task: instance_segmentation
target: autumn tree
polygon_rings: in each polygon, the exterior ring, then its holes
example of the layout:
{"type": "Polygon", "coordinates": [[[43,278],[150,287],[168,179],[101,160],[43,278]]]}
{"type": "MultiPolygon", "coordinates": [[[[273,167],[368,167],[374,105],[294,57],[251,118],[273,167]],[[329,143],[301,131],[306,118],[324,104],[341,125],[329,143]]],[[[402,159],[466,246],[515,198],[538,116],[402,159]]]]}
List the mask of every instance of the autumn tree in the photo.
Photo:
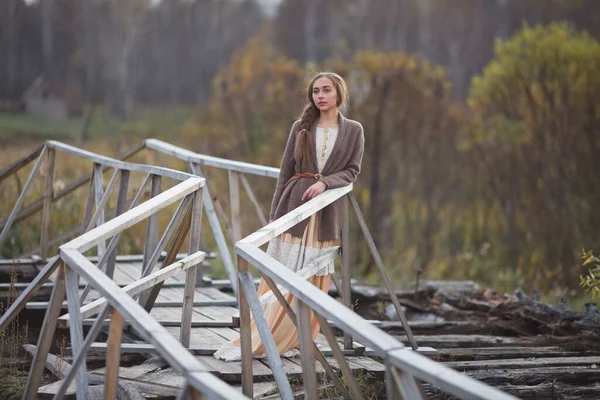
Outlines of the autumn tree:
{"type": "Polygon", "coordinates": [[[581,247],[591,248],[598,245],[597,227],[600,222],[600,212],[596,206],[600,200],[599,178],[600,162],[597,155],[600,145],[597,134],[600,127],[600,43],[584,32],[579,32],[565,23],[556,23],[547,26],[523,27],[522,31],[505,41],[498,41],[495,48],[495,57],[473,81],[469,102],[478,120],[478,133],[473,139],[481,155],[480,161],[488,168],[488,189],[492,191],[503,217],[506,243],[509,251],[509,263],[513,266],[543,266],[549,278],[555,272],[566,282],[574,284],[578,275],[576,255],[581,247]]]}
{"type": "MultiPolygon", "coordinates": [[[[401,53],[359,52],[352,63],[334,62],[332,67],[343,72],[348,79],[352,94],[350,114],[364,125],[366,139],[362,173],[360,179],[361,186],[368,186],[368,192],[361,197],[368,209],[369,224],[373,229],[373,233],[377,246],[397,263],[401,254],[414,250],[413,261],[418,268],[426,268],[435,255],[434,243],[442,225],[440,219],[442,211],[451,200],[450,192],[458,189],[456,167],[452,162],[457,156],[456,140],[460,121],[453,113],[450,97],[451,87],[443,68],[432,65],[423,59],[401,53]]],[[[372,264],[370,262],[365,272],[370,272],[372,264]]]]}

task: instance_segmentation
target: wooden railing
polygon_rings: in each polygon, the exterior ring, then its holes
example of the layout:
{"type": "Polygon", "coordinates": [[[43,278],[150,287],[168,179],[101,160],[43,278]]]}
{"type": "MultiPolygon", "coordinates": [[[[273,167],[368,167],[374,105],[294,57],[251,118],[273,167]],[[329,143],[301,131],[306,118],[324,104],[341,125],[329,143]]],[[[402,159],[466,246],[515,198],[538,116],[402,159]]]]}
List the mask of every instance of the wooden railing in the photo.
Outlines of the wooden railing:
{"type": "MultiPolygon", "coordinates": [[[[133,206],[142,199],[147,190],[153,195],[160,192],[162,177],[182,181],[194,176],[190,174],[165,168],[124,162],[87,151],[57,141],[47,141],[31,153],[14,162],[0,172],[0,182],[14,175],[35,159],[35,163],[9,215],[5,221],[0,222],[0,246],[5,242],[13,225],[41,211],[42,215],[40,247],[30,250],[22,256],[36,254],[46,261],[49,247],[62,243],[104,222],[108,214],[118,215],[124,211],[127,205],[133,206]],[[83,219],[80,226],[76,226],[55,238],[50,238],[51,205],[86,184],[89,183],[83,219]],[[54,171],[58,153],[68,154],[92,162],[92,173],[68,184],[60,190],[54,192],[54,171]],[[23,205],[29,194],[35,178],[39,176],[43,163],[46,170],[43,196],[23,209],[23,205]],[[146,177],[137,195],[132,199],[126,199],[131,172],[146,174],[146,177]],[[119,189],[116,208],[112,210],[105,210],[109,199],[118,184],[119,189]],[[105,189],[103,179],[103,172],[109,169],[115,170],[105,189]]],[[[123,158],[128,158],[143,149],[144,145],[139,145],[122,155],[123,158]]],[[[156,243],[156,237],[147,237],[146,250],[153,249],[156,243]]],[[[156,233],[157,218],[153,218],[150,222],[149,233],[156,233]]],[[[105,244],[101,243],[98,249],[100,255],[105,251],[105,244]]]]}
{"type": "MultiPolygon", "coordinates": [[[[243,393],[249,397],[253,396],[252,373],[252,342],[250,318],[252,314],[282,399],[294,399],[290,385],[283,371],[281,359],[277,351],[273,337],[266,321],[253,279],[248,269],[249,263],[255,266],[298,329],[305,399],[318,399],[315,360],[319,361],[343,398],[363,399],[360,389],[336,340],[329,322],[333,323],[346,334],[359,340],[385,361],[387,399],[426,399],[419,380],[434,385],[462,399],[508,400],[514,397],[450,369],[406,347],[399,341],[373,325],[308,282],[262,251],[259,247],[278,235],[335,201],[341,201],[343,220],[347,221],[347,199],[351,195],[352,185],[327,191],[235,244],[238,261],[239,294],[241,327],[242,379],[243,393]],[[319,321],[321,330],[326,337],[347,385],[343,384],[312,339],[310,316],[311,310],[319,321]],[[286,301],[282,294],[282,289],[294,294],[295,311],[286,301]]],[[[347,223],[343,223],[342,236],[342,250],[347,247],[347,223]]],[[[349,291],[349,279],[342,279],[342,293],[349,291]]]]}
{"type": "Polygon", "coordinates": [[[42,327],[26,386],[25,399],[36,399],[45,363],[57,323],[61,319],[68,321],[73,357],[73,363],[55,398],[62,399],[72,380],[76,380],[76,398],[88,398],[88,376],[85,363],[86,355],[110,314],[110,320],[104,393],[106,398],[116,398],[121,349],[121,336],[125,322],[131,325],[138,335],[151,344],[174,369],[185,377],[185,383],[180,396],[196,393],[206,394],[208,398],[229,399],[246,397],[217,378],[186,349],[190,342],[197,265],[204,259],[205,254],[199,250],[202,213],[202,189],[205,182],[204,178],[192,177],[161,193],[157,193],[149,200],[88,231],[60,247],[58,256],[51,258],[41,272],[0,319],[0,332],[7,326],[38,287],[46,281],[56,271],[53,289],[42,327]],[[157,246],[153,250],[142,270],[141,279],[121,289],[111,278],[109,272],[102,271],[107,259],[111,257],[121,234],[128,228],[146,219],[151,220],[161,210],[178,202],[178,206],[157,246]],[[149,314],[163,282],[170,277],[182,271],[186,273],[180,334],[179,340],[171,335],[164,327],[149,314]],[[87,282],[89,288],[98,292],[100,299],[81,307],[86,291],[80,296],[78,287],[80,278],[87,282]],[[105,252],[96,265],[83,254],[110,239],[105,252]],[[190,234],[190,247],[188,256],[174,263],[175,254],[188,234],[190,234]],[[98,314],[85,339],[82,327],[83,317],[98,314]],[[166,257],[158,271],[153,271],[161,251],[171,238],[166,257]],[[61,306],[65,295],[67,299],[68,315],[59,318],[61,306]],[[141,295],[137,302],[133,296],[141,295]]]}
{"type": "MultiPolygon", "coordinates": [[[[267,223],[250,185],[244,175],[248,174],[278,179],[279,173],[279,168],[268,167],[249,163],[235,161],[199,154],[177,146],[156,139],[148,139],[143,142],[145,148],[185,161],[193,173],[203,176],[202,166],[228,170],[229,190],[232,230],[231,240],[234,246],[242,238],[242,232],[239,181],[241,181],[248,197],[251,201],[263,226],[267,223]]],[[[349,188],[348,195],[341,200],[344,202],[342,220],[342,248],[350,249],[350,236],[348,208],[346,200],[349,200],[364,238],[367,243],[383,282],[406,332],[409,342],[414,350],[418,350],[418,345],[413,335],[382,260],[376,247],[357,201],[349,188]]],[[[204,206],[214,234],[234,289],[237,295],[237,275],[231,261],[225,262],[229,256],[228,247],[223,236],[218,216],[207,186],[204,196],[204,206]]],[[[350,278],[351,280],[349,251],[342,252],[342,275],[341,280],[333,273],[333,281],[342,297],[343,304],[351,308],[350,278]]],[[[340,253],[333,250],[328,257],[318,261],[326,263],[337,257],[340,253]]],[[[347,350],[352,349],[352,339],[350,335],[345,335],[344,343],[347,350]]],[[[266,294],[261,299],[261,304],[265,305],[273,299],[273,294],[266,294]]],[[[309,269],[301,272],[307,279],[312,270],[309,269]]],[[[318,268],[318,264],[313,267],[318,268]]]]}

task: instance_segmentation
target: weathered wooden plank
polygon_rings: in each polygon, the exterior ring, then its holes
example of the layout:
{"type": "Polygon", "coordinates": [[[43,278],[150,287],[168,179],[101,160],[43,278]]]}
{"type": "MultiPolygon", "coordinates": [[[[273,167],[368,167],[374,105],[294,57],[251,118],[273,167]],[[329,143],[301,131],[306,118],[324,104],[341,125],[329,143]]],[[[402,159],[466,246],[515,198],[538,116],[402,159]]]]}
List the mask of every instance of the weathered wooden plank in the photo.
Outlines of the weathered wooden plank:
{"type": "MultiPolygon", "coordinates": [[[[196,281],[196,276],[197,268],[194,266],[186,271],[186,277],[183,298],[184,303],[183,308],[180,334],[181,332],[180,341],[184,347],[189,347],[190,343],[190,337],[196,281]]],[[[192,204],[192,212],[190,243],[190,253],[200,250],[200,241],[202,210],[202,188],[193,195],[192,204]]]]}
{"type": "Polygon", "coordinates": [[[38,157],[46,145],[42,144],[29,153],[22,157],[21,157],[13,162],[8,166],[0,171],[0,183],[9,176],[22,168],[37,157],[38,157]]]}
{"type": "Polygon", "coordinates": [[[502,392],[477,380],[446,367],[406,348],[398,350],[393,350],[387,354],[386,363],[395,367],[421,380],[421,381],[430,383],[440,387],[444,390],[462,399],[484,400],[488,399],[503,400],[516,400],[515,397],[502,392]]]}
{"type": "Polygon", "coordinates": [[[353,337],[358,338],[360,342],[376,350],[382,355],[391,349],[403,347],[402,343],[386,333],[372,326],[359,316],[308,282],[299,278],[291,271],[283,265],[254,246],[239,242],[235,250],[254,264],[262,274],[267,276],[286,287],[295,297],[300,299],[321,315],[331,320],[335,320],[344,331],[352,332],[353,337]]]}
{"type": "MultiPolygon", "coordinates": [[[[482,335],[454,335],[418,335],[414,338],[422,346],[430,346],[436,348],[453,348],[476,347],[488,347],[497,346],[502,347],[536,345],[537,339],[530,337],[513,337],[482,335]]],[[[405,341],[408,339],[403,335],[394,335],[398,340],[405,341]]],[[[566,338],[555,338],[559,342],[566,338]]],[[[565,342],[569,340],[568,338],[565,342]]]]}
{"type": "MultiPolygon", "coordinates": [[[[332,380],[340,393],[345,398],[351,398],[351,396],[339,379],[337,375],[333,370],[318,347],[316,342],[312,342],[311,340],[316,359],[319,361],[324,370],[332,380]]],[[[284,309],[296,328],[298,328],[298,320],[293,310],[275,284],[269,277],[263,277],[273,292],[280,304],[284,309]]],[[[360,395],[352,397],[356,399],[361,399],[360,395]]],[[[337,346],[337,343],[333,337],[334,346],[337,346]]],[[[321,369],[317,368],[317,373],[319,373],[321,369]]]]}
{"type": "Polygon", "coordinates": [[[363,397],[356,381],[351,371],[349,366],[344,357],[339,346],[332,330],[325,319],[320,316],[319,314],[315,313],[315,316],[318,320],[320,325],[320,329],[326,337],[332,352],[338,364],[338,366],[348,385],[352,398],[359,399],[363,399],[363,397]]]}
{"type": "Polygon", "coordinates": [[[55,150],[50,148],[46,156],[48,156],[46,161],[47,165],[45,187],[43,199],[42,221],[40,245],[40,256],[44,261],[47,257],[51,211],[51,206],[53,194],[53,183],[55,159],[55,150]]]}
{"type": "Polygon", "coordinates": [[[14,206],[6,221],[2,230],[0,233],[0,245],[4,242],[15,218],[26,197],[31,185],[39,170],[48,147],[44,147],[39,156],[14,206]]]}
{"type": "Polygon", "coordinates": [[[585,385],[598,383],[599,372],[597,368],[574,366],[562,367],[531,368],[521,369],[510,369],[504,370],[500,373],[494,369],[487,371],[467,371],[463,374],[483,383],[494,386],[507,385],[505,384],[518,385],[537,385],[547,381],[554,382],[560,382],[575,385],[585,385]]]}
{"type": "MultiPolygon", "coordinates": [[[[125,211],[129,181],[130,176],[130,172],[126,170],[120,170],[120,176],[119,191],[117,197],[117,202],[115,212],[115,216],[121,215],[125,211]]],[[[107,276],[113,278],[117,255],[118,244],[120,239],[120,235],[114,238],[117,242],[114,249],[111,252],[107,262],[106,271],[107,276]]]]}
{"type": "MultiPolygon", "coordinates": [[[[148,217],[146,224],[146,230],[143,267],[142,277],[145,276],[150,267],[155,265],[150,261],[153,253],[156,249],[158,240],[158,215],[154,213],[148,217]]],[[[150,197],[153,198],[159,195],[161,191],[161,177],[153,174],[152,179],[152,183],[150,197]]]]}
{"type": "Polygon", "coordinates": [[[588,386],[582,386],[565,384],[560,382],[544,382],[537,385],[501,385],[497,387],[498,389],[523,399],[549,399],[590,400],[597,399],[600,392],[600,383],[596,383],[588,386]]]}
{"type": "Polygon", "coordinates": [[[202,393],[210,393],[209,399],[236,400],[246,399],[248,398],[219,379],[209,372],[193,372],[187,375],[189,383],[195,388],[199,390],[202,393]]]}
{"type": "Polygon", "coordinates": [[[389,278],[385,267],[374,242],[363,216],[357,201],[352,192],[348,196],[355,212],[362,232],[375,262],[384,281],[384,285],[387,290],[393,305],[404,327],[408,339],[414,351],[418,349],[418,345],[412,333],[404,312],[395,294],[395,290],[389,278]]]}
{"type": "MultiPolygon", "coordinates": [[[[94,193],[95,211],[94,215],[97,215],[95,224],[99,227],[104,224],[105,218],[104,207],[101,207],[101,205],[103,194],[103,177],[102,168],[101,164],[94,163],[94,193]]],[[[106,244],[105,240],[100,240],[97,244],[97,256],[103,258],[106,250],[106,244]]],[[[89,223],[93,224],[94,220],[89,223]]],[[[86,233],[88,230],[86,227],[86,233]]]]}
{"type": "MultiPolygon", "coordinates": [[[[252,384],[253,380],[252,347],[251,324],[251,312],[247,297],[244,290],[238,290],[238,301],[240,309],[240,341],[242,364],[243,371],[242,376],[242,382],[243,394],[249,397],[253,398],[253,388],[252,384]]],[[[238,256],[238,269],[240,273],[248,271],[248,262],[240,256],[238,256]]],[[[240,277],[238,277],[238,289],[242,284],[240,277]]]]}
{"type": "MultiPolygon", "coordinates": [[[[105,190],[102,187],[102,178],[94,181],[95,210],[85,230],[86,232],[92,229],[93,227],[101,224],[104,218],[104,213],[105,207],[114,189],[115,189],[120,170],[116,169],[113,173],[105,190]]],[[[98,165],[94,165],[95,174],[101,177],[102,175],[102,166],[98,165]]]]}
{"type": "MultiPolygon", "coordinates": [[[[344,196],[339,200],[339,204],[341,213],[340,219],[341,217],[342,264],[341,295],[343,304],[350,309],[353,309],[353,305],[351,295],[351,276],[350,253],[350,234],[348,208],[348,196],[344,196]]],[[[344,343],[344,349],[348,350],[352,349],[352,344],[353,338],[347,331],[343,331],[344,343]]]]}
{"type": "Polygon", "coordinates": [[[483,369],[487,370],[500,369],[514,369],[531,368],[539,369],[548,367],[579,366],[585,366],[590,367],[593,365],[600,365],[600,356],[583,356],[581,357],[560,357],[548,358],[548,357],[532,359],[522,358],[503,360],[460,361],[454,362],[444,362],[443,364],[451,368],[461,371],[479,370],[483,369]]]}
{"type": "MultiPolygon", "coordinates": [[[[335,246],[326,250],[316,259],[304,268],[294,274],[303,279],[309,279],[330,263],[334,261],[339,254],[340,248],[339,246],[335,246]]],[[[273,291],[269,291],[258,298],[260,299],[261,307],[264,309],[270,304],[276,301],[276,298],[273,291]]],[[[281,294],[285,295],[289,293],[289,290],[283,285],[276,285],[281,294]]],[[[234,324],[239,324],[239,313],[237,312],[232,315],[234,324]]]]}
{"type": "Polygon", "coordinates": [[[563,349],[557,346],[531,347],[523,347],[515,346],[513,347],[496,347],[474,348],[449,348],[439,349],[437,355],[433,358],[438,361],[465,361],[486,360],[503,359],[526,358],[553,357],[575,357],[581,355],[596,356],[600,356],[600,351],[594,350],[588,350],[584,353],[579,351],[571,351],[563,349]]]}
{"type": "Polygon", "coordinates": [[[249,244],[258,247],[263,245],[280,234],[332,203],[346,194],[352,191],[352,184],[344,187],[327,190],[320,195],[314,198],[273,222],[269,224],[241,240],[238,244],[249,244]]]}
{"type": "MultiPolygon", "coordinates": [[[[152,274],[120,289],[131,296],[152,287],[158,283],[163,281],[179,272],[187,269],[203,260],[205,253],[201,252],[197,252],[169,266],[159,270],[152,274]]],[[[82,306],[80,311],[82,318],[86,318],[95,314],[108,302],[104,297],[82,306]]],[[[67,314],[60,317],[61,326],[68,326],[70,321],[70,315],[67,314]]]]}
{"type": "MultiPolygon", "coordinates": [[[[255,324],[258,329],[273,375],[276,381],[283,399],[293,399],[292,391],[288,381],[282,369],[281,360],[277,350],[276,345],[263,312],[252,278],[248,271],[240,271],[240,284],[246,297],[254,318],[255,324]]],[[[305,345],[309,345],[312,351],[312,343],[305,342],[305,345]]],[[[307,328],[311,327],[309,319],[309,324],[307,328]]],[[[310,360],[314,363],[312,356],[310,360]]]]}
{"type": "Polygon", "coordinates": [[[313,344],[312,342],[311,321],[310,309],[308,305],[304,304],[300,299],[296,298],[296,313],[298,321],[298,326],[297,324],[300,346],[301,358],[301,362],[303,373],[303,385],[305,393],[308,398],[315,399],[318,397],[317,392],[317,385],[313,344]]]}
{"type": "MultiPolygon", "coordinates": [[[[40,272],[11,305],[0,317],[0,332],[4,331],[6,328],[14,319],[25,306],[27,302],[48,279],[54,272],[59,265],[60,265],[58,256],[53,256],[46,264],[40,272]]],[[[58,312],[60,312],[60,305],[62,302],[62,297],[55,306],[58,307],[58,312]]],[[[56,290],[56,284],[53,285],[53,291],[56,290]]],[[[49,303],[52,304],[52,296],[49,303]]]]}
{"type": "Polygon", "coordinates": [[[175,202],[195,191],[204,184],[204,180],[200,178],[191,178],[169,189],[155,197],[107,222],[102,226],[96,228],[86,233],[62,246],[64,248],[75,249],[79,251],[87,251],[101,241],[113,236],[117,233],[122,231],[175,202]]]}
{"type": "Polygon", "coordinates": [[[97,154],[59,142],[51,140],[46,142],[47,146],[48,147],[56,149],[91,161],[109,167],[116,169],[126,169],[132,172],[150,173],[167,177],[180,181],[184,181],[190,178],[193,178],[193,175],[171,169],[147,165],[125,162],[97,154]]]}
{"type": "Polygon", "coordinates": [[[101,291],[103,295],[109,299],[112,306],[118,310],[144,337],[155,345],[167,361],[179,371],[202,371],[203,367],[194,359],[192,355],[183,348],[178,341],[174,338],[156,321],[128,295],[122,292],[114,282],[100,271],[79,252],[61,247],[61,258],[67,262],[71,268],[75,269],[81,276],[101,291]]]}
{"type": "Polygon", "coordinates": [[[228,172],[229,184],[230,206],[232,229],[232,237],[231,239],[234,244],[239,241],[242,237],[241,209],[240,204],[239,177],[238,173],[230,170],[228,172]]]}
{"type": "MultiPolygon", "coordinates": [[[[69,327],[71,345],[73,354],[76,356],[84,351],[84,345],[83,332],[81,322],[82,319],[79,310],[79,299],[78,286],[79,278],[76,272],[72,268],[65,267],[66,291],[69,312],[71,316],[72,323],[69,327]]],[[[88,398],[88,385],[85,360],[81,365],[77,366],[77,370],[75,373],[77,386],[77,396],[81,398],[88,398]]]]}
{"type": "Polygon", "coordinates": [[[85,362],[87,353],[102,327],[102,321],[108,314],[111,308],[107,305],[100,313],[97,320],[88,333],[79,353],[75,357],[72,364],[71,370],[69,370],[64,378],[63,383],[60,387],[55,397],[60,400],[65,395],[72,380],[78,371],[81,364],[85,362]]]}
{"type": "MultiPolygon", "coordinates": [[[[139,380],[129,380],[121,379],[125,382],[120,382],[119,387],[124,383],[132,383],[142,392],[150,395],[163,396],[169,396],[173,397],[176,396],[180,389],[176,386],[172,386],[148,382],[143,382],[139,380]]],[[[40,399],[48,398],[56,393],[63,381],[62,380],[47,385],[40,388],[38,392],[38,395],[40,399]]],[[[104,383],[104,376],[98,376],[93,374],[89,374],[90,380],[96,384],[100,384],[104,383]]],[[[66,396],[75,395],[75,387],[72,383],[67,389],[65,393],[66,396]]]]}
{"type": "Polygon", "coordinates": [[[123,327],[123,316],[117,311],[113,309],[111,316],[111,322],[109,330],[108,349],[106,368],[106,378],[104,394],[105,394],[105,400],[111,400],[116,398],[116,394],[118,381],[118,375],[120,363],[120,350],[123,327]]]}
{"type": "Polygon", "coordinates": [[[225,159],[199,154],[183,148],[155,139],[146,139],[146,147],[175,157],[190,163],[225,169],[242,173],[246,173],[274,178],[279,177],[279,168],[270,167],[225,159]]]}
{"type": "Polygon", "coordinates": [[[392,377],[396,384],[399,389],[400,395],[405,399],[424,399],[425,396],[418,384],[413,377],[406,373],[398,370],[397,368],[391,368],[391,373],[392,377]]]}
{"type": "MultiPolygon", "coordinates": [[[[206,215],[212,230],[221,258],[229,279],[233,281],[233,291],[237,299],[237,288],[236,269],[225,237],[217,216],[208,185],[205,185],[204,189],[202,192],[204,207],[206,211],[206,215]]],[[[190,163],[190,168],[195,175],[205,176],[199,166],[192,163],[190,163]]]]}
{"type": "Polygon", "coordinates": [[[58,317],[60,312],[60,305],[65,296],[64,268],[61,264],[58,275],[50,300],[50,306],[46,313],[42,324],[41,333],[38,339],[36,355],[32,363],[25,388],[23,399],[28,400],[34,400],[41,381],[43,371],[45,366],[45,362],[54,334],[58,317]]]}
{"type": "MultiPolygon", "coordinates": [[[[198,356],[197,358],[204,364],[207,366],[207,370],[214,374],[225,382],[232,383],[239,383],[241,380],[242,369],[241,362],[229,362],[217,359],[212,356],[198,356]]],[[[253,360],[253,375],[256,380],[272,378],[271,369],[267,367],[258,360],[253,360]]]]}
{"type": "MultiPolygon", "coordinates": [[[[187,235],[191,226],[191,218],[192,216],[191,209],[188,208],[183,219],[183,221],[179,226],[176,234],[174,240],[173,240],[161,265],[161,268],[173,262],[187,235]]],[[[158,297],[162,287],[162,282],[154,286],[146,299],[140,299],[144,303],[141,303],[146,311],[150,311],[153,307],[154,303],[158,297]]]]}

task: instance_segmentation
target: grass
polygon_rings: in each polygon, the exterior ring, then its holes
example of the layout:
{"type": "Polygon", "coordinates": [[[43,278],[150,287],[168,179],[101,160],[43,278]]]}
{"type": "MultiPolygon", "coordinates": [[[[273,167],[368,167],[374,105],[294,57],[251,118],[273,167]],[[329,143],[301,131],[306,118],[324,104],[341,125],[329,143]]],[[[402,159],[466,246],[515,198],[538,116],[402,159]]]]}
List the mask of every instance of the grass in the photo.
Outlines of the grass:
{"type": "MultiPolygon", "coordinates": [[[[9,324],[7,328],[0,333],[0,365],[5,366],[0,369],[0,400],[18,399],[22,398],[27,378],[27,373],[19,369],[19,365],[18,361],[24,358],[23,344],[27,343],[28,332],[28,328],[27,324],[21,327],[19,323],[19,318],[17,317],[9,324]]],[[[4,312],[3,308],[8,309],[17,296],[17,293],[13,284],[19,279],[13,265],[10,271],[10,285],[6,307],[0,302],[0,315],[4,312]]]]}
{"type": "MultiPolygon", "coordinates": [[[[194,109],[190,107],[150,108],[145,108],[136,112],[131,118],[122,119],[106,114],[102,108],[98,107],[95,111],[90,128],[89,139],[119,139],[122,135],[133,136],[144,138],[149,137],[162,138],[171,137],[178,134],[183,125],[192,117],[194,109]]],[[[68,141],[75,140],[80,135],[85,123],[85,117],[81,116],[62,119],[56,119],[30,116],[25,114],[0,113],[0,141],[16,141],[22,139],[21,135],[42,140],[52,139],[68,141]]]]}

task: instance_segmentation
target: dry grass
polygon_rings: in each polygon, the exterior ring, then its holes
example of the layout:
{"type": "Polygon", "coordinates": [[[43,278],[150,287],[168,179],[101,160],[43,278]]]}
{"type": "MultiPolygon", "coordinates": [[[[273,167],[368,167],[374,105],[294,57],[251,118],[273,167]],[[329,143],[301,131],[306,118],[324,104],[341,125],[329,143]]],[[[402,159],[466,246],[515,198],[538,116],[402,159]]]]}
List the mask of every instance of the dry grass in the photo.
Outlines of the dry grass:
{"type": "MultiPolygon", "coordinates": [[[[28,331],[28,324],[20,325],[19,317],[17,316],[8,326],[4,331],[0,332],[0,365],[6,366],[0,369],[0,400],[17,399],[22,397],[24,388],[26,383],[27,373],[19,368],[20,362],[25,357],[22,345],[27,343],[28,331]]],[[[17,292],[14,284],[18,281],[18,276],[13,264],[10,270],[10,286],[6,306],[7,310],[17,297],[17,292]]],[[[0,316],[5,312],[3,303],[0,303],[0,316]]]]}

